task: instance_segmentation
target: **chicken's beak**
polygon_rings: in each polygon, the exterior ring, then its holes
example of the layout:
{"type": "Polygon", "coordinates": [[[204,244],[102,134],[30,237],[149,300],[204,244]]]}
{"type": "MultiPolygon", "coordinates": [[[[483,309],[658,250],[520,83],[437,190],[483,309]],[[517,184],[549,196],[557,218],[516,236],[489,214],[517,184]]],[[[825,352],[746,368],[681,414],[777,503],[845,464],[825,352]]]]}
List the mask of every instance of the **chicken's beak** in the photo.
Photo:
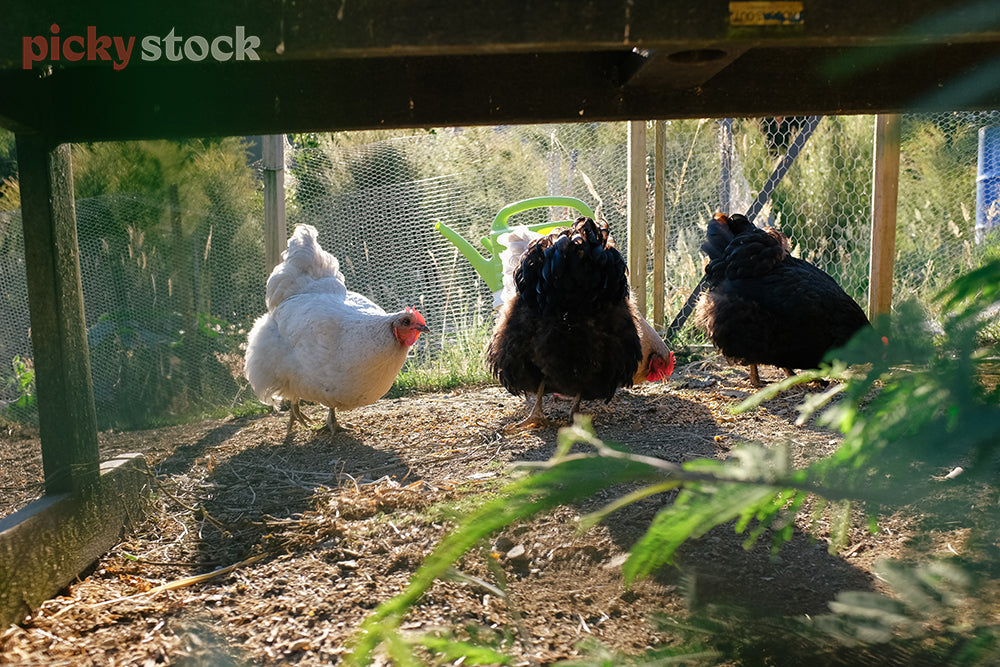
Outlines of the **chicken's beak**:
{"type": "Polygon", "coordinates": [[[424,333],[429,333],[430,331],[429,327],[424,324],[419,324],[412,327],[413,330],[418,331],[424,333]]]}

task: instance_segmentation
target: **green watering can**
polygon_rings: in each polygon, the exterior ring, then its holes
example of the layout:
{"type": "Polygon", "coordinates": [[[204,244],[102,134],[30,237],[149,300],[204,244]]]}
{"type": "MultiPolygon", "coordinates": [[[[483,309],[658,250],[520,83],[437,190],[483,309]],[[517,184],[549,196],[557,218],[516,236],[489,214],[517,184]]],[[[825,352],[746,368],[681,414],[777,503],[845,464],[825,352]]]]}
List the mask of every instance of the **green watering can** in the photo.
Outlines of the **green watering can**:
{"type": "MultiPolygon", "coordinates": [[[[493,220],[490,235],[479,239],[490,255],[486,258],[466,240],[456,232],[441,222],[435,223],[435,228],[460,251],[486,283],[490,290],[496,294],[503,289],[502,278],[502,264],[499,256],[505,247],[498,240],[499,236],[510,231],[508,220],[512,215],[531,209],[554,206],[570,207],[575,209],[584,216],[594,218],[595,214],[587,204],[573,197],[557,196],[543,196],[523,200],[508,205],[501,209],[493,220]]],[[[528,225],[529,229],[544,234],[553,229],[570,225],[574,221],[560,221],[528,225]]]]}

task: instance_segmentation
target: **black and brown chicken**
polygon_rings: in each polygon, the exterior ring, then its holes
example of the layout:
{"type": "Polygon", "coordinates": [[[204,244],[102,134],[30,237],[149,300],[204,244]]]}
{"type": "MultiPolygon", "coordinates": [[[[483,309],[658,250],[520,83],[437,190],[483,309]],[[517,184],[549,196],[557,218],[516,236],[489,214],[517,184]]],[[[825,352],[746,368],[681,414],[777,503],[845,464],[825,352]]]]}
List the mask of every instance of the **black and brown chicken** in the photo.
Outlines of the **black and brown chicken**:
{"type": "Polygon", "coordinates": [[[828,351],[843,346],[860,329],[870,324],[862,308],[825,272],[811,264],[790,254],[790,241],[775,228],[759,229],[743,215],[717,213],[707,228],[707,241],[701,246],[709,259],[705,272],[706,291],[702,295],[695,312],[695,324],[705,330],[714,344],[730,362],[750,365],[750,384],[761,387],[757,366],[763,364],[777,366],[791,376],[794,369],[817,368],[828,351]]]}
{"type": "Polygon", "coordinates": [[[535,403],[527,418],[510,428],[547,424],[541,405],[544,394],[552,392],[574,397],[571,414],[576,412],[581,400],[601,399],[609,402],[618,388],[631,386],[643,355],[633,310],[630,306],[626,263],[611,241],[608,224],[580,217],[572,226],[534,240],[524,253],[514,274],[515,293],[501,307],[487,351],[487,362],[493,374],[507,390],[516,395],[535,395],[535,403]]]}
{"type": "MultiPolygon", "coordinates": [[[[642,350],[642,357],[633,376],[633,385],[666,380],[671,376],[675,362],[674,356],[661,336],[640,312],[633,293],[629,300],[642,350]]],[[[500,307],[516,295],[515,274],[530,244],[546,235],[519,224],[497,239],[504,248],[500,255],[502,266],[502,280],[503,288],[499,295],[500,307]]],[[[613,237],[609,236],[606,244],[614,245],[613,237]]],[[[557,227],[549,232],[561,231],[562,227],[557,227]]]]}

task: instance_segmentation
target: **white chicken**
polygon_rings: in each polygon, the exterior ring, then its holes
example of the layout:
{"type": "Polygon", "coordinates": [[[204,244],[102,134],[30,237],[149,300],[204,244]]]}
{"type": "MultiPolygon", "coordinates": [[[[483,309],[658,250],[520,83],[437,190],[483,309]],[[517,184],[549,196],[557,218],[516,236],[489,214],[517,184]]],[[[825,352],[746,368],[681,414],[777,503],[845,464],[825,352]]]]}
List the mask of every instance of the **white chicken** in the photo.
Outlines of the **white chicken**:
{"type": "MultiPolygon", "coordinates": [[[[636,325],[642,350],[642,358],[633,377],[633,384],[640,384],[647,381],[654,382],[669,378],[674,368],[674,356],[658,333],[638,311],[634,298],[629,298],[629,307],[636,325]]],[[[518,224],[509,232],[500,236],[497,240],[506,247],[500,254],[502,269],[503,288],[493,306],[497,307],[509,301],[516,293],[514,274],[530,244],[545,235],[518,224]]]]}
{"type": "Polygon", "coordinates": [[[280,263],[273,271],[267,281],[266,301],[268,312],[257,319],[249,335],[245,359],[245,375],[260,401],[275,406],[282,398],[290,401],[289,431],[296,421],[308,426],[314,422],[301,412],[299,401],[313,401],[329,407],[326,425],[332,434],[345,430],[336,420],[336,409],[346,410],[374,403],[388,391],[403,365],[408,352],[421,333],[429,331],[422,314],[411,308],[389,314],[365,297],[348,290],[337,259],[319,246],[315,227],[298,224],[280,263]]]}

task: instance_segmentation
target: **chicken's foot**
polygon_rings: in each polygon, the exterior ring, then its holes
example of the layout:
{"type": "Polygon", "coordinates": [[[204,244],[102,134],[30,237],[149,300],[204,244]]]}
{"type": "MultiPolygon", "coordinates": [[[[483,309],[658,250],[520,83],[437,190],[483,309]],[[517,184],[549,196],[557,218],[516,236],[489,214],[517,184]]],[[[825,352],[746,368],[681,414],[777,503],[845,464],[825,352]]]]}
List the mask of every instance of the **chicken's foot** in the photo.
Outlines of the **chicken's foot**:
{"type": "Polygon", "coordinates": [[[335,413],[335,409],[331,407],[329,411],[325,425],[318,430],[322,431],[329,432],[330,436],[335,435],[341,432],[345,432],[349,430],[349,425],[343,426],[338,423],[335,413]]]}
{"type": "Polygon", "coordinates": [[[508,433],[515,432],[522,429],[532,427],[545,427],[550,425],[551,423],[545,415],[542,409],[542,401],[544,394],[544,381],[539,386],[533,408],[525,419],[515,424],[509,425],[502,430],[508,433]]]}
{"type": "Polygon", "coordinates": [[[302,413],[299,404],[298,400],[291,400],[289,409],[290,417],[287,432],[291,432],[295,423],[300,423],[307,428],[311,428],[315,423],[312,419],[302,413]]]}

